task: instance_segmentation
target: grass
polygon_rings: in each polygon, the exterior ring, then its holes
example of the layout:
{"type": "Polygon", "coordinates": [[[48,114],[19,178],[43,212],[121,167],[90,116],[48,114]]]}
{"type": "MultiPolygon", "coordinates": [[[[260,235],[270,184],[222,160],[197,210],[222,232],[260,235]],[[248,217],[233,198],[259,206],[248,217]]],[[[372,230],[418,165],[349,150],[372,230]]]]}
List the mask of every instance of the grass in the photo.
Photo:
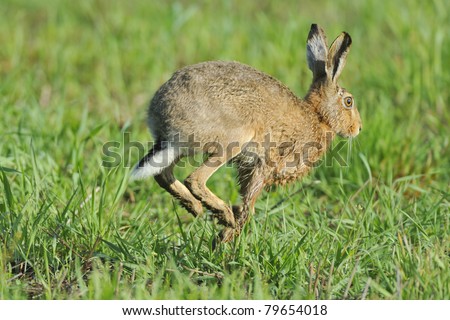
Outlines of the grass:
{"type": "MultiPolygon", "coordinates": [[[[0,111],[0,299],[446,299],[450,299],[450,163],[449,126],[450,42],[448,36],[450,19],[445,1],[355,1],[350,5],[343,1],[315,1],[311,3],[267,1],[105,1],[5,0],[0,4],[0,111]],[[210,243],[220,228],[206,216],[195,220],[152,180],[128,184],[125,178],[130,166],[140,158],[132,141],[146,143],[151,139],[145,126],[145,108],[154,91],[180,66],[210,59],[236,60],[252,65],[282,80],[300,95],[305,94],[312,77],[306,65],[305,43],[311,22],[322,24],[331,39],[344,29],[352,35],[353,46],[340,82],[354,94],[363,119],[364,129],[359,137],[340,151],[350,165],[319,166],[305,181],[267,192],[258,200],[254,217],[237,240],[212,252],[210,243]],[[118,140],[124,159],[120,167],[102,167],[104,143],[118,140]]],[[[210,181],[210,188],[226,200],[239,201],[233,168],[222,168],[210,181]]],[[[179,176],[187,175],[189,169],[177,168],[179,176]]]]}

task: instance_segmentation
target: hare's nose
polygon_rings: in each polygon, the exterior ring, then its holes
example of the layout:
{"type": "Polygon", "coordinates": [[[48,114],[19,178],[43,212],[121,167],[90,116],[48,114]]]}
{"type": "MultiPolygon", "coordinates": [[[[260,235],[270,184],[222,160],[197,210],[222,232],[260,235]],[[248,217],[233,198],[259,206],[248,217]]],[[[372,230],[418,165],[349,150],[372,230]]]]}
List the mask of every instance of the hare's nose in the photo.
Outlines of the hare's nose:
{"type": "Polygon", "coordinates": [[[363,131],[362,130],[362,126],[359,127],[359,132],[363,131]]]}

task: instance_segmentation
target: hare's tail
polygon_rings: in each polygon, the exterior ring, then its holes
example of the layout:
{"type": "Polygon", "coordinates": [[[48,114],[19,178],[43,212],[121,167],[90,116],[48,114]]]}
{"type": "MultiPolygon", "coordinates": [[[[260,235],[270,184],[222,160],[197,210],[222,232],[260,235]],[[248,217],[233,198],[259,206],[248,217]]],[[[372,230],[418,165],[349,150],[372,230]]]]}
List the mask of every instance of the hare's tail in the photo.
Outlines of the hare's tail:
{"type": "Polygon", "coordinates": [[[163,146],[160,141],[154,145],[154,146],[139,162],[134,168],[130,176],[130,180],[140,180],[145,179],[149,177],[157,175],[162,172],[165,168],[169,167],[177,158],[178,154],[177,150],[173,147],[169,145],[163,146]]]}

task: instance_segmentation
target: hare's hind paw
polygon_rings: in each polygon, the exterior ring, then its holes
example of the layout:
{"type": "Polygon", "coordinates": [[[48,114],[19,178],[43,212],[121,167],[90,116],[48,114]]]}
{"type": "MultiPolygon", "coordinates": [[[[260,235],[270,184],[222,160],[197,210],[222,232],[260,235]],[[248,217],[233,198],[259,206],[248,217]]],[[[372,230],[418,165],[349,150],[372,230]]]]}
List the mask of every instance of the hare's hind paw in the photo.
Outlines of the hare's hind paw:
{"type": "Polygon", "coordinates": [[[236,236],[240,233],[239,232],[237,229],[233,228],[225,227],[225,228],[221,230],[221,231],[214,239],[212,245],[212,249],[215,250],[220,243],[224,243],[229,242],[236,236]]]}
{"type": "Polygon", "coordinates": [[[235,228],[236,224],[234,216],[232,210],[228,207],[224,207],[224,211],[213,211],[213,215],[217,218],[218,223],[228,228],[235,228]]]}
{"type": "Polygon", "coordinates": [[[225,228],[219,233],[219,237],[220,241],[224,243],[229,242],[234,239],[234,237],[238,235],[240,233],[238,229],[232,228],[225,228]]]}

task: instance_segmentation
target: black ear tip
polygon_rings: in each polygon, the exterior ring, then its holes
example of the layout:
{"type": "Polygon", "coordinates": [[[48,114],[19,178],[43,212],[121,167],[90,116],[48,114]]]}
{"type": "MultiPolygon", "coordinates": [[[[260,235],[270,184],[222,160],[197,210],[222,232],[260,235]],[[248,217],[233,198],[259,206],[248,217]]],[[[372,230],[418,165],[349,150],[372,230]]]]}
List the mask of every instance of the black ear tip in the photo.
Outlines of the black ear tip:
{"type": "Polygon", "coordinates": [[[347,46],[351,45],[352,44],[352,40],[350,35],[346,32],[344,30],[343,34],[344,32],[344,41],[347,46]]]}
{"type": "Polygon", "coordinates": [[[319,33],[319,28],[317,24],[312,24],[311,27],[308,37],[308,40],[310,40],[313,36],[314,35],[318,33],[319,33]]]}

